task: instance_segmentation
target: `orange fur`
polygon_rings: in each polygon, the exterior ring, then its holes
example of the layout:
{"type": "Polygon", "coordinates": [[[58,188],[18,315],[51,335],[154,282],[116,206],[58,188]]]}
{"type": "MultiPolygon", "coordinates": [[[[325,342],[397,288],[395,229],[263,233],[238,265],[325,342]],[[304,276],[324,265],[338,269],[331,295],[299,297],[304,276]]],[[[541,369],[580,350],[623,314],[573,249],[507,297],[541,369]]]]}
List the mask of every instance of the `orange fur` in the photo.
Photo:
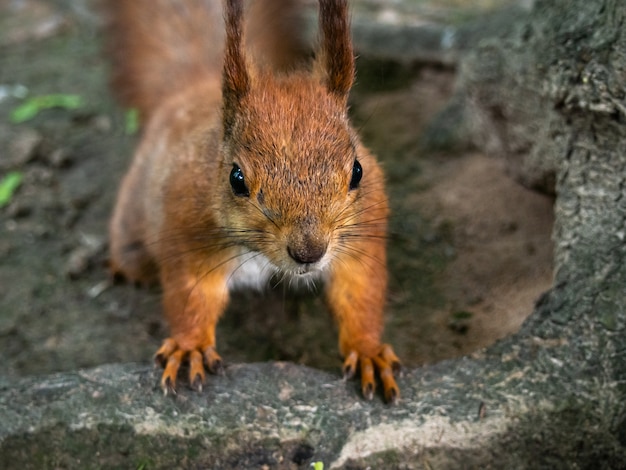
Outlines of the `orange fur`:
{"type": "Polygon", "coordinates": [[[159,279],[163,287],[164,309],[172,333],[155,356],[165,368],[161,383],[166,392],[174,392],[181,361],[189,361],[189,381],[196,389],[203,387],[205,365],[212,373],[221,370],[221,359],[216,351],[215,329],[233,288],[260,285],[274,275],[300,280],[324,279],[327,303],[339,325],[339,345],[346,377],[360,370],[363,395],[372,398],[378,373],[387,401],[397,401],[400,392],[392,375],[400,364],[391,347],[381,343],[384,303],[387,282],[385,242],[388,209],[381,171],[373,156],[362,146],[347,117],[347,97],[355,74],[345,0],[320,0],[320,49],[313,67],[304,59],[309,56],[300,37],[293,36],[293,47],[278,47],[296,33],[292,25],[299,6],[296,0],[255,0],[246,24],[241,1],[227,0],[225,24],[215,13],[216,0],[118,2],[109,1],[115,48],[115,83],[128,102],[139,107],[147,122],[130,170],[122,183],[110,227],[112,269],[138,283],[159,279]],[[149,10],[150,28],[143,24],[141,12],[149,10]],[[150,76],[161,70],[168,72],[162,78],[150,76]],[[187,30],[182,26],[184,20],[193,22],[187,30]],[[262,28],[271,17],[273,28],[262,28]],[[262,56],[261,46],[273,48],[262,56]],[[149,29],[157,38],[145,37],[149,29]]]}

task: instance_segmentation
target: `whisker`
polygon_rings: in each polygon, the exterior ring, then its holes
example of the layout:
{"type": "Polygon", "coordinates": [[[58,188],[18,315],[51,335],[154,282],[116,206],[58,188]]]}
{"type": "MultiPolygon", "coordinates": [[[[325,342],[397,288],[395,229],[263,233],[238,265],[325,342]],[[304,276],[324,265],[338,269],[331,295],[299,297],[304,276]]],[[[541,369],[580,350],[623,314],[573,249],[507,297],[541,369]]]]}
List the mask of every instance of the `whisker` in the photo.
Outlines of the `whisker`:
{"type": "MultiPolygon", "coordinates": [[[[193,292],[204,279],[216,270],[225,265],[238,258],[246,255],[250,253],[250,252],[243,251],[236,254],[227,258],[202,274],[197,273],[197,277],[196,281],[189,291],[187,297],[183,311],[185,311],[190,298],[193,292]]],[[[246,263],[242,263],[229,274],[229,280],[232,278],[233,274],[246,263]]],[[[257,253],[252,257],[255,258],[261,255],[261,253],[257,253]]]]}
{"type": "MultiPolygon", "coordinates": [[[[360,208],[356,211],[348,213],[346,216],[347,208],[343,210],[335,217],[334,222],[337,224],[341,224],[346,221],[356,219],[363,215],[384,204],[385,204],[385,201],[379,201],[377,202],[360,208]]],[[[379,220],[386,220],[387,216],[383,217],[380,217],[379,220]]]]}

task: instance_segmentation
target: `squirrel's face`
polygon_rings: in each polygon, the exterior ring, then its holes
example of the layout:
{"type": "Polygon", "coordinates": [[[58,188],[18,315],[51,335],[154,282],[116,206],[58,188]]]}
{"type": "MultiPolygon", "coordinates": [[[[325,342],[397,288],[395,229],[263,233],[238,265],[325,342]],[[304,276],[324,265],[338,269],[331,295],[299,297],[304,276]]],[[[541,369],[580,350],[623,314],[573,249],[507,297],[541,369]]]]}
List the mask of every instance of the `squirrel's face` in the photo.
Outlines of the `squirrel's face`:
{"type": "MultiPolygon", "coordinates": [[[[222,147],[222,163],[219,175],[221,198],[228,210],[222,215],[224,225],[242,245],[252,251],[263,254],[280,272],[297,275],[324,270],[341,251],[351,229],[362,215],[359,200],[365,186],[372,186],[371,176],[379,176],[377,171],[367,175],[368,168],[375,164],[368,155],[358,156],[354,131],[349,126],[345,105],[327,93],[325,89],[314,81],[292,77],[268,84],[250,93],[233,122],[233,126],[222,147]]],[[[382,192],[379,180],[375,186],[382,192]]]]}

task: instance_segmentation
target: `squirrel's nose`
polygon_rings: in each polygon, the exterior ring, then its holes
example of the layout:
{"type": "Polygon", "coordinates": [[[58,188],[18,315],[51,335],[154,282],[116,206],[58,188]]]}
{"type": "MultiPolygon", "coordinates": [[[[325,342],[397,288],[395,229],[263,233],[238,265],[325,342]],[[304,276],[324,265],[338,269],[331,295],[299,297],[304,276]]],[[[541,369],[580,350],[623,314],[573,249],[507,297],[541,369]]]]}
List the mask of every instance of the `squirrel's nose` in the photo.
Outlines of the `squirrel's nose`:
{"type": "Polygon", "coordinates": [[[324,256],[327,247],[325,243],[305,243],[305,244],[294,246],[288,246],[287,251],[290,257],[299,264],[311,264],[317,262],[324,256]]]}

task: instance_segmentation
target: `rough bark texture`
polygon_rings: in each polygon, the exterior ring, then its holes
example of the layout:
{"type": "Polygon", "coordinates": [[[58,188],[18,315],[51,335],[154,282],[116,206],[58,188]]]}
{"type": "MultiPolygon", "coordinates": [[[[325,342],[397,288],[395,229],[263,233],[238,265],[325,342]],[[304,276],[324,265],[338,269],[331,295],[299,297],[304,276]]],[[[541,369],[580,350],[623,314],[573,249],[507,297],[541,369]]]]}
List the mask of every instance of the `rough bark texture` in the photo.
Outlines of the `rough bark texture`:
{"type": "Polygon", "coordinates": [[[156,387],[159,377],[145,366],[115,365],[67,374],[0,382],[0,468],[308,468],[310,462],[323,461],[329,468],[626,468],[626,63],[626,4],[620,0],[549,0],[538,2],[528,19],[518,23],[506,41],[484,42],[464,66],[458,103],[469,104],[472,127],[485,147],[509,158],[527,184],[548,188],[554,180],[556,217],[556,279],[554,288],[543,297],[520,333],[471,358],[465,358],[407,372],[399,382],[403,392],[402,404],[393,408],[361,401],[355,384],[318,371],[287,364],[244,365],[229,368],[224,377],[213,378],[202,395],[184,390],[174,399],[165,398],[156,387]]]}
{"type": "MultiPolygon", "coordinates": [[[[468,131],[475,143],[489,153],[507,158],[512,172],[523,184],[550,192],[555,190],[555,176],[572,150],[582,142],[590,142],[591,136],[579,136],[579,127],[589,128],[618,137],[625,117],[624,96],[625,39],[622,31],[625,3],[619,0],[602,2],[537,1],[531,19],[511,23],[508,36],[483,40],[470,58],[462,63],[457,100],[463,102],[467,118],[468,131]]],[[[604,148],[595,143],[592,148],[604,148]]]]}

